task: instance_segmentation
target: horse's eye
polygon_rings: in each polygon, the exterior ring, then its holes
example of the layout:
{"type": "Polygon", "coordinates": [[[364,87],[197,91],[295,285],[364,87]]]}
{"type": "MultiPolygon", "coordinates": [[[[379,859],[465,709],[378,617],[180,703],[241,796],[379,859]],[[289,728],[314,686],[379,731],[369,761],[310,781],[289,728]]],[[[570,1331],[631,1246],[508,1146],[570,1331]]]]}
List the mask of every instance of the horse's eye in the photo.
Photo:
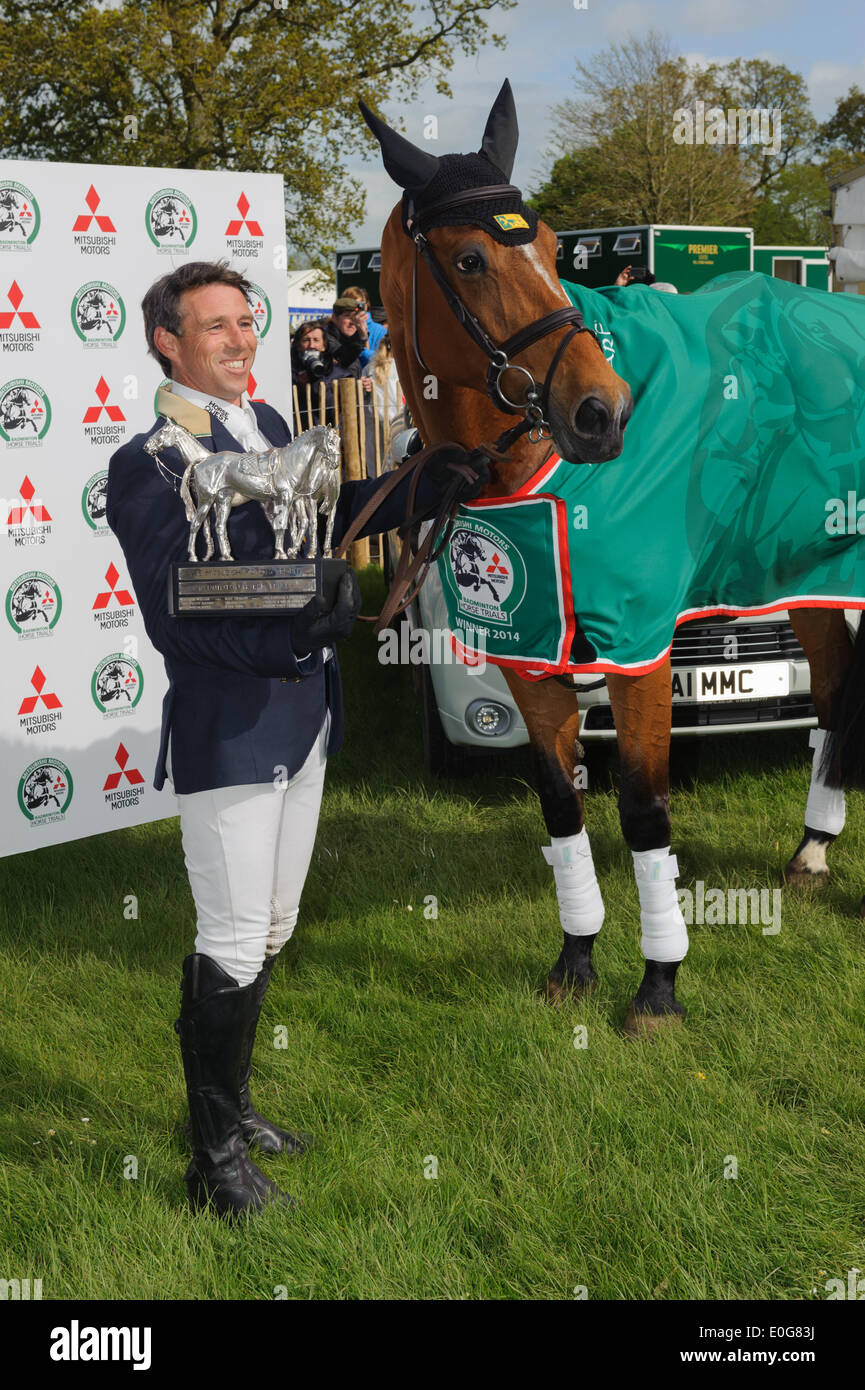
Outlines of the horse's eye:
{"type": "Polygon", "coordinates": [[[464,274],[473,274],[482,271],[485,267],[484,261],[481,255],[477,252],[467,252],[456,261],[456,266],[459,271],[464,274]]]}

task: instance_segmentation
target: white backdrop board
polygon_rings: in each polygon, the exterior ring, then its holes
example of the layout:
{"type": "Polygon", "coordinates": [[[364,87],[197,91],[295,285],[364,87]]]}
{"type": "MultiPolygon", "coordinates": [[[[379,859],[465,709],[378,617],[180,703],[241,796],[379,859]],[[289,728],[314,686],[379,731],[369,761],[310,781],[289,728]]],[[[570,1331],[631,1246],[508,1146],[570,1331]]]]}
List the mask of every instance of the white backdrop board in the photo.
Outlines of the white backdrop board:
{"type": "Polygon", "coordinates": [[[0,596],[3,600],[0,729],[0,854],[6,855],[175,815],[177,803],[168,788],[156,793],[152,784],[166,676],[162,659],[148,642],[120,547],[104,521],[104,495],[109,457],[123,442],[152,425],[161,372],[146,352],[140,302],[152,281],[186,261],[225,259],[254,283],[253,311],[260,343],[249,391],[291,419],[283,189],[281,176],[0,160],[0,596]]]}

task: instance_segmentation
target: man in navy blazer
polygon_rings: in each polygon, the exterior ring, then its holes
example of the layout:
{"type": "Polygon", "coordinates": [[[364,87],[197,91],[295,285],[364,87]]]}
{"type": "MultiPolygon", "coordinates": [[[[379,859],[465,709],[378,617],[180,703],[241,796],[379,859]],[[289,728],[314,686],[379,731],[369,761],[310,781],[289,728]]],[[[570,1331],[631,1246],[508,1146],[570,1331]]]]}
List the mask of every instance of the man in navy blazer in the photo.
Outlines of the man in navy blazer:
{"type": "MultiPolygon", "coordinates": [[[[179,1032],[189,1104],[193,1157],[185,1177],[193,1209],[210,1202],[223,1215],[258,1209],[266,1202],[294,1203],[249,1160],[249,1145],[271,1153],[303,1153],[312,1137],[283,1130],[254,1111],[248,1094],[252,1051],[258,1019],[276,955],[293,931],[315,837],[327,755],[338,751],[344,735],[341,690],[334,641],[350,634],[361,603],[356,578],[349,570],[329,611],[319,599],[291,618],[170,616],[166,582],[170,563],[186,559],[189,527],[177,489],[184,468],[175,450],[160,451],[161,468],[142,446],[161,423],[137,436],[111,457],[106,516],[122,547],[149,639],[164,657],[168,681],[154,786],[161,787],[168,774],[178,798],[184,854],[197,914],[195,949],[184,961],[179,1032]]],[[[158,394],[158,410],[191,430],[208,449],[259,452],[291,441],[284,418],[264,403],[250,402],[245,391],[257,345],[245,277],[220,263],[186,263],[151,286],[142,304],[149,348],[172,383],[158,394]]],[[[233,508],[229,525],[233,554],[240,561],[273,559],[273,533],[258,502],[233,508]]],[[[380,482],[346,482],[339,495],[333,539],[337,542],[380,482]]],[[[407,491],[403,483],[386,500],[368,527],[377,533],[402,523],[407,491]]],[[[444,469],[420,482],[419,504],[434,504],[453,474],[444,469]]],[[[482,480],[463,495],[478,495],[482,480]]]]}

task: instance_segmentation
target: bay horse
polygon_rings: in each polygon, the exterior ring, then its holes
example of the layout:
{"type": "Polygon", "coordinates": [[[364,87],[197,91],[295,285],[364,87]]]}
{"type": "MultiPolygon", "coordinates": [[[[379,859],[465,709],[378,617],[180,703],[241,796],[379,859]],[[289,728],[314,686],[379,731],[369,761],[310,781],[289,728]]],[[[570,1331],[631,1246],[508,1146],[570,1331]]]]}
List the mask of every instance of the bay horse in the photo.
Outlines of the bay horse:
{"type": "MultiPolygon", "coordinates": [[[[492,106],[478,154],[436,156],[412,144],[359,102],[363,116],[379,143],[385,168],[404,193],[382,232],[380,286],[401,386],[425,447],[456,440],[470,448],[492,439],[507,449],[492,450],[491,478],[481,497],[506,498],[526,484],[555,450],[577,466],[617,458],[632,404],[627,385],[613,372],[598,342],[570,305],[556,274],[556,235],[525,204],[510,180],[519,136],[511,86],[506,80],[492,106]],[[502,434],[514,413],[526,416],[521,426],[502,434]]],[[[625,1036],[642,1038],[681,1021],[686,1012],[674,993],[677,972],[689,944],[674,885],[678,867],[670,851],[669,758],[672,706],[670,657],[648,674],[606,674],[620,757],[619,813],[623,836],[632,853],[641,911],[643,978],[626,1014],[625,1036]]],[[[565,676],[530,682],[504,667],[504,676],[528,731],[543,817],[552,843],[542,851],[553,870],[564,941],[547,981],[547,998],[556,1005],[595,986],[592,949],[605,914],[585,825],[582,788],[577,782],[579,715],[574,683],[565,676]]],[[[844,792],[830,786],[821,761],[826,733],[834,727],[841,683],[852,653],[842,610],[801,608],[790,612],[790,622],[810,664],[812,696],[818,718],[803,838],[783,872],[790,886],[822,886],[827,878],[826,849],[844,825],[844,792]]]]}

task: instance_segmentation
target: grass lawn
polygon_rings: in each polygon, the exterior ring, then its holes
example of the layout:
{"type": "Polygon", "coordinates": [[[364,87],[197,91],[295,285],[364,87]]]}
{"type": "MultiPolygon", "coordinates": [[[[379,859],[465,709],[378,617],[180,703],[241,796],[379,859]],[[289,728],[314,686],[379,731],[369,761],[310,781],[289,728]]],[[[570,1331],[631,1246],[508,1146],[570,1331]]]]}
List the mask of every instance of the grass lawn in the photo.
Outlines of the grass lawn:
{"type": "MultiPolygon", "coordinates": [[[[759,925],[695,926],[677,989],[689,1020],[654,1043],[627,1043],[618,1030],[641,975],[638,899],[610,780],[589,770],[588,823],[608,916],[594,953],[601,984],[592,998],[555,1011],[539,995],[561,943],[553,880],[539,850],[546,838],[525,753],[497,773],[441,784],[424,775],[410,672],[376,664],[373,636],[364,628],[341,651],[347,698],[347,747],[330,765],[318,840],[297,931],[276,967],[259,1030],[252,1098],[271,1118],[317,1133],[317,1148],[304,1159],[261,1159],[261,1167],[303,1202],[296,1212],[265,1211],[251,1230],[192,1215],[185,1206],[185,1096],[176,1034],[181,959],[192,949],[194,921],[176,819],[0,861],[0,984],[5,1010],[0,1099],[0,1232],[5,1278],[42,1278],[42,1298],[246,1299],[297,1298],[571,1299],[581,1287],[590,1299],[825,1298],[825,1280],[865,1266],[863,924],[856,913],[865,881],[862,798],[850,797],[850,825],[831,856],[834,879],[823,898],[784,897],[781,932],[767,937],[759,925]],[[138,895],[138,920],[123,918],[124,895],[138,895]],[[432,895],[439,915],[423,915],[432,895]]],[[[808,777],[807,734],[717,737],[699,746],[696,781],[673,789],[674,840],[683,886],[776,887],[781,866],[799,841],[808,777]]],[[[383,596],[376,571],[365,576],[368,612],[383,596]]]]}

